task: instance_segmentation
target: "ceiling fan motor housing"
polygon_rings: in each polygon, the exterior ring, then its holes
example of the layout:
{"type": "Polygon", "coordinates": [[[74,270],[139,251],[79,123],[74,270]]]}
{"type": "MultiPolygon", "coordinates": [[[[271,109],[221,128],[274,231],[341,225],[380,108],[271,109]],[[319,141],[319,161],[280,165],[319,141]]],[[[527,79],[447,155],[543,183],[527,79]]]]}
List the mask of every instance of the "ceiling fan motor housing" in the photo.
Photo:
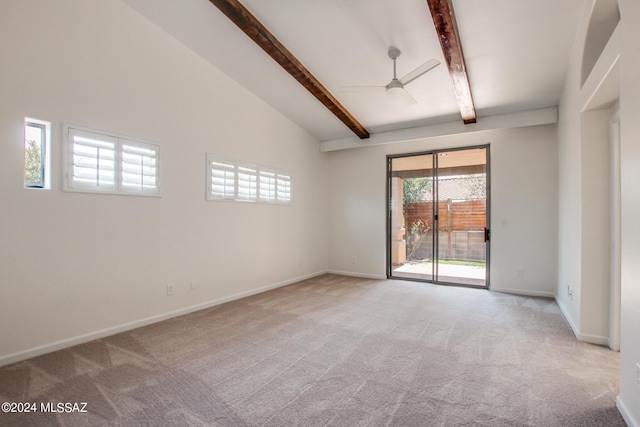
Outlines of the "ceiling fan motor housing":
{"type": "Polygon", "coordinates": [[[394,47],[390,47],[388,52],[388,56],[393,60],[397,59],[401,54],[401,52],[398,48],[394,47]]]}

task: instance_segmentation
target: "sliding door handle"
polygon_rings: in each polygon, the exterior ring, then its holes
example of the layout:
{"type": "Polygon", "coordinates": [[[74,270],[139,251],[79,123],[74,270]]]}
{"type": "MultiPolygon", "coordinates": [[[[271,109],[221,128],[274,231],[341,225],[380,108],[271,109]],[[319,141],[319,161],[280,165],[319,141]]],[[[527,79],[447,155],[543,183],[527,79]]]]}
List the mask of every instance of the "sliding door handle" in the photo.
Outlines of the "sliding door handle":
{"type": "Polygon", "coordinates": [[[486,242],[490,240],[490,231],[489,229],[485,227],[484,230],[484,242],[486,242]]]}

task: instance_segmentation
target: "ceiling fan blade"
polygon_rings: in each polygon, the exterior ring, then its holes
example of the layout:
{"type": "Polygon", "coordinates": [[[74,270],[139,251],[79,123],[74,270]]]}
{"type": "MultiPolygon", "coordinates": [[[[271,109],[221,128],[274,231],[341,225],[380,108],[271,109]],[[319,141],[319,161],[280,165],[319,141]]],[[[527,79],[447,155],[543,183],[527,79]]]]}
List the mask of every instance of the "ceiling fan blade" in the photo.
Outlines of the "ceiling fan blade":
{"type": "Polygon", "coordinates": [[[339,91],[347,93],[384,93],[387,87],[383,86],[345,86],[343,87],[339,87],[339,91]]]}
{"type": "Polygon", "coordinates": [[[404,89],[396,89],[398,90],[387,91],[387,93],[394,97],[395,97],[402,100],[408,104],[415,104],[418,102],[417,101],[409,92],[404,89]]]}
{"type": "Polygon", "coordinates": [[[406,85],[424,74],[434,68],[440,64],[440,62],[434,59],[430,59],[430,60],[421,65],[403,77],[399,81],[404,85],[406,85]]]}

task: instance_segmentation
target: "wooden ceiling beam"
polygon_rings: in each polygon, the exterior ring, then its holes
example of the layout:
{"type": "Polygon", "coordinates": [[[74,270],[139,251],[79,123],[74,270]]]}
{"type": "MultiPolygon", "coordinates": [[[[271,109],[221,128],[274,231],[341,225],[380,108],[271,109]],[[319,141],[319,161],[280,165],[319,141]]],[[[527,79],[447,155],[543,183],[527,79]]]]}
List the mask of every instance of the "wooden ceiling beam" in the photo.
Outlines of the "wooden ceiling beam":
{"type": "Polygon", "coordinates": [[[215,6],[279,64],[304,87],[361,139],[369,138],[369,132],[353,117],[349,111],[336,100],[333,96],[289,50],[272,35],[238,0],[209,0],[215,6]]]}
{"type": "Polygon", "coordinates": [[[476,123],[476,114],[467,73],[466,69],[453,8],[451,0],[426,0],[430,10],[435,27],[452,80],[461,114],[464,124],[476,123]]]}

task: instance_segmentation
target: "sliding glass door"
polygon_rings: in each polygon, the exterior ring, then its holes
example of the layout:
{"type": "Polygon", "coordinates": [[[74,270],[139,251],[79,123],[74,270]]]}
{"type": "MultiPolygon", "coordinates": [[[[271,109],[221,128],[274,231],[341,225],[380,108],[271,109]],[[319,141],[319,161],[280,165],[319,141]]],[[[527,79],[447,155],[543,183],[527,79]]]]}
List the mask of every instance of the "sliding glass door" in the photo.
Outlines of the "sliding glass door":
{"type": "Polygon", "coordinates": [[[481,287],[488,287],[489,232],[488,227],[489,211],[488,146],[394,156],[388,156],[388,254],[387,277],[481,287]]]}

